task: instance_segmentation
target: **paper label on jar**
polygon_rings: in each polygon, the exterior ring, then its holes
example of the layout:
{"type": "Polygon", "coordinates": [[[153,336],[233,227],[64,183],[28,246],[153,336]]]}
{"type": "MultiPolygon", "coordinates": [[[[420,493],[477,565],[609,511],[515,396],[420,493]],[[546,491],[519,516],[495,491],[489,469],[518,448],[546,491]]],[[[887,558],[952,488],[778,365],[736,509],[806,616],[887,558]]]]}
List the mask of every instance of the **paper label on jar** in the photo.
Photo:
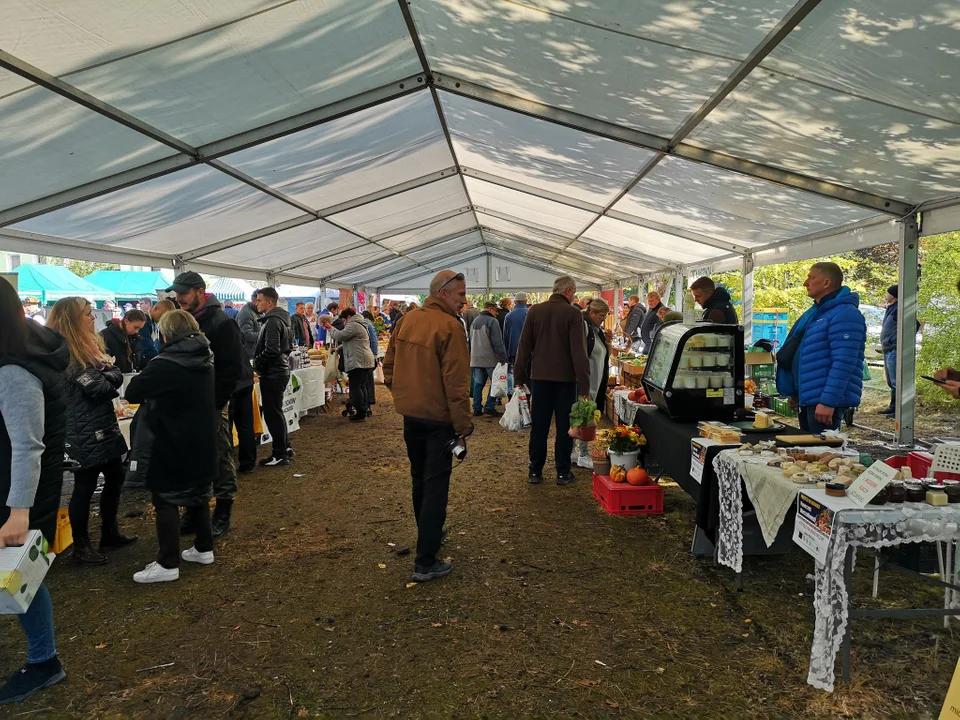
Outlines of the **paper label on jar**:
{"type": "Polygon", "coordinates": [[[723,404],[726,405],[734,404],[735,400],[735,388],[723,388],[723,404]]]}

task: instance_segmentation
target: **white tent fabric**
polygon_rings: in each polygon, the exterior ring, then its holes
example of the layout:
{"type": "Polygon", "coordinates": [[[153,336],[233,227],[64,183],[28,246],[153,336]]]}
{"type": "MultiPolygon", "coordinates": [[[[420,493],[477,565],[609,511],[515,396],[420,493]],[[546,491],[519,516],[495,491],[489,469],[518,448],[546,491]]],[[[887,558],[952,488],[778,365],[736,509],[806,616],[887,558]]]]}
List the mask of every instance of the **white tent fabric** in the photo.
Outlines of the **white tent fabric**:
{"type": "Polygon", "coordinates": [[[777,262],[900,240],[901,220],[922,212],[921,234],[960,228],[960,109],[955,80],[960,37],[955,4],[944,0],[683,0],[584,0],[575,3],[535,0],[156,0],[131,12],[122,4],[83,0],[9,0],[0,29],[0,249],[189,269],[252,280],[421,293],[437,268],[464,269],[471,286],[507,290],[547,287],[551,276],[568,272],[590,286],[607,286],[641,276],[777,262]]]}

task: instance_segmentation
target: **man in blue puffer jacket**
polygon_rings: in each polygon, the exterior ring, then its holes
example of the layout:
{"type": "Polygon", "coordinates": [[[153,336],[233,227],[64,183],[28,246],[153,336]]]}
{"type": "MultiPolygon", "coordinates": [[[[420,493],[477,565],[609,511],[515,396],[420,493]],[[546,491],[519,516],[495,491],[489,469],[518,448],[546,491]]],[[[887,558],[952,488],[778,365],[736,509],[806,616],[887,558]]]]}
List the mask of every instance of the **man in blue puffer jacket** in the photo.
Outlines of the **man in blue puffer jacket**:
{"type": "Polygon", "coordinates": [[[859,296],[843,284],[843,272],[836,263],[824,262],[812,265],[804,285],[814,304],[793,326],[778,355],[777,387],[780,393],[789,397],[792,407],[798,407],[800,429],[816,434],[828,429],[838,429],[845,410],[860,405],[863,382],[862,372],[866,334],[865,320],[859,310],[859,296]]]}

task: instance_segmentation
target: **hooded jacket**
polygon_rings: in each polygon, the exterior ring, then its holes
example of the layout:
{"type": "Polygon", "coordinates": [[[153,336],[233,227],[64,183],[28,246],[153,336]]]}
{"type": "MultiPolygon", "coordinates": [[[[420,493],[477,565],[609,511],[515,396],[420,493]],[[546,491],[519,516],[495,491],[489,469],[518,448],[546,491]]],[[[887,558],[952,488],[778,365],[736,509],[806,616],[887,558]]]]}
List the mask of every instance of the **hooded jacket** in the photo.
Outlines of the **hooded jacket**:
{"type": "Polygon", "coordinates": [[[341,355],[345,372],[360,369],[373,369],[376,365],[376,357],[371,351],[370,324],[362,315],[356,314],[351,317],[342,330],[332,327],[326,332],[329,340],[342,344],[341,355]]]}
{"type": "Polygon", "coordinates": [[[290,373],[289,360],[289,355],[292,349],[292,333],[290,325],[290,316],[285,310],[279,307],[274,307],[262,316],[259,335],[255,350],[254,361],[254,368],[261,378],[284,381],[289,378],[290,373]]]}
{"type": "Polygon", "coordinates": [[[67,441],[65,452],[84,469],[98,466],[121,457],[127,450],[126,442],[122,436],[112,401],[119,396],[118,389],[123,385],[123,376],[119,369],[112,365],[100,368],[89,365],[82,367],[71,365],[67,371],[66,395],[67,401],[67,441]]]}
{"type": "Polygon", "coordinates": [[[635,341],[641,337],[641,333],[640,328],[645,317],[645,311],[642,303],[638,303],[631,307],[626,318],[624,320],[623,329],[626,335],[635,341]]]}
{"type": "Polygon", "coordinates": [[[723,286],[717,286],[709,299],[705,302],[702,320],[720,324],[729,324],[736,325],[740,323],[736,311],[731,302],[729,292],[723,286]]]}
{"type": "Polygon", "coordinates": [[[404,417],[435,422],[439,424],[452,424],[456,433],[461,435],[469,433],[472,427],[472,411],[469,395],[470,370],[469,353],[463,327],[454,311],[435,296],[430,296],[423,305],[404,316],[395,326],[383,364],[384,384],[392,391],[396,411],[404,417]]]}
{"type": "Polygon", "coordinates": [[[183,506],[194,506],[209,500],[213,481],[218,471],[218,410],[216,406],[214,360],[208,339],[200,333],[191,333],[173,338],[161,346],[160,354],[137,376],[132,379],[126,391],[127,400],[141,405],[137,418],[138,426],[132,439],[131,462],[147,462],[146,482],[149,489],[168,503],[183,506]]]}
{"type": "Polygon", "coordinates": [[[504,321],[504,336],[503,340],[507,351],[508,361],[512,364],[515,360],[524,323],[526,319],[529,307],[526,303],[517,302],[514,307],[507,315],[504,321]]]}
{"type": "Polygon", "coordinates": [[[649,354],[652,343],[653,332],[657,325],[661,324],[661,320],[656,313],[664,306],[661,301],[656,307],[648,309],[643,318],[640,325],[640,335],[643,345],[642,354],[649,354]]]}
{"type": "Polygon", "coordinates": [[[894,303],[887,307],[882,321],[881,332],[881,348],[883,353],[894,351],[897,347],[898,335],[898,303],[894,303]]]}
{"type": "Polygon", "coordinates": [[[470,362],[471,367],[492,369],[499,363],[507,363],[507,355],[498,321],[489,311],[483,310],[473,322],[469,330],[470,362]]]}
{"type": "Polygon", "coordinates": [[[530,309],[523,327],[514,368],[515,382],[518,386],[527,384],[529,380],[538,380],[578,384],[578,395],[587,395],[590,387],[589,367],[583,323],[582,309],[572,305],[564,295],[553,293],[547,301],[536,305],[530,309]]]}
{"type": "Polygon", "coordinates": [[[224,312],[218,299],[212,293],[206,293],[205,306],[194,314],[201,330],[209,341],[214,358],[217,409],[222,411],[243,379],[252,379],[252,372],[248,362],[245,367],[241,334],[237,323],[224,312]]]}
{"type": "MultiPolygon", "coordinates": [[[[43,448],[39,462],[39,479],[28,503],[22,505],[30,507],[29,528],[40,530],[51,545],[55,535],[57,514],[60,504],[63,475],[63,457],[66,433],[65,373],[70,358],[66,343],[60,335],[34,322],[26,322],[28,333],[26,351],[23,355],[0,357],[0,367],[15,365],[27,371],[41,383],[43,395],[43,405],[34,409],[43,411],[43,448]]],[[[9,516],[8,502],[12,502],[12,492],[23,489],[12,485],[13,473],[13,449],[7,427],[11,421],[18,422],[18,418],[0,416],[0,527],[6,522],[9,516]]],[[[5,389],[0,384],[0,393],[5,389]]]]}
{"type": "Polygon", "coordinates": [[[243,344],[248,354],[251,359],[255,357],[260,328],[260,323],[259,314],[256,308],[252,302],[247,302],[239,311],[235,319],[240,329],[243,344]]]}
{"type": "Polygon", "coordinates": [[[777,386],[781,394],[798,398],[799,406],[806,407],[821,404],[833,408],[859,407],[862,393],[863,379],[862,372],[866,334],[865,320],[859,310],[859,296],[844,286],[812,306],[792,327],[787,339],[799,332],[804,333],[790,368],[779,366],[777,373],[777,386]]]}
{"type": "Polygon", "coordinates": [[[127,374],[135,372],[141,365],[140,347],[141,337],[139,333],[131,336],[124,331],[121,319],[112,319],[100,333],[104,341],[107,353],[115,358],[115,366],[123,373],[127,374]]]}

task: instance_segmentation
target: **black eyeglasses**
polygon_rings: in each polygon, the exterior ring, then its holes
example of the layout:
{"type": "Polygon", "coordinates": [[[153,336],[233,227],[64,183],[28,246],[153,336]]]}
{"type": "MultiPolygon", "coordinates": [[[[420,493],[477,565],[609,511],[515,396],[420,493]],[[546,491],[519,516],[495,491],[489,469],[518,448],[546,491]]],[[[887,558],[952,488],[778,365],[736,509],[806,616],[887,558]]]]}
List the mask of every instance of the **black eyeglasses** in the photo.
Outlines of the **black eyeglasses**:
{"type": "Polygon", "coordinates": [[[465,277],[463,273],[458,273],[446,282],[438,289],[438,293],[447,287],[451,282],[458,281],[465,281],[465,277]]]}

